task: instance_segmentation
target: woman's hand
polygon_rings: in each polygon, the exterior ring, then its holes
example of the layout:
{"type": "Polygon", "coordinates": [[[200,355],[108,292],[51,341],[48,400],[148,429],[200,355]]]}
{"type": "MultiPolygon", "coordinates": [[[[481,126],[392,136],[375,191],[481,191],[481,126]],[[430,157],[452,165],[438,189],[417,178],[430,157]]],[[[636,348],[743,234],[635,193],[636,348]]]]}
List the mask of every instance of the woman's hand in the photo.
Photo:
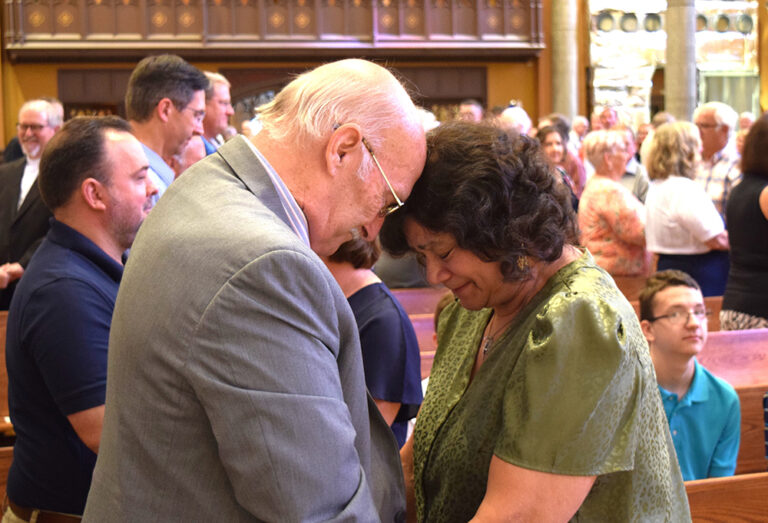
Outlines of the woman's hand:
{"type": "Polygon", "coordinates": [[[580,507],[594,483],[596,476],[570,476],[540,472],[515,466],[494,456],[491,461],[485,497],[471,522],[524,521],[549,522],[564,522],[569,520],[580,507]]]}

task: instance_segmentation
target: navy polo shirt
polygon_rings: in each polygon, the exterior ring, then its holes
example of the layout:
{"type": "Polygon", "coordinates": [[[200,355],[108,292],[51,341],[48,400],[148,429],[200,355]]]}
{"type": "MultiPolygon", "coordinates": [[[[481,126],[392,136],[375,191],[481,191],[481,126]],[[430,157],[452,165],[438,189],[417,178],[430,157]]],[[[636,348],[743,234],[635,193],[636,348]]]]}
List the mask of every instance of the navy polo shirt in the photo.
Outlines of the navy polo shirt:
{"type": "Polygon", "coordinates": [[[422,402],[421,369],[418,341],[410,320],[400,304],[383,283],[375,283],[362,288],[348,298],[359,329],[366,385],[373,398],[402,404],[391,427],[401,448],[406,441],[408,420],[415,417],[422,402]]]}
{"type": "Polygon", "coordinates": [[[51,229],[30,262],[18,285],[9,310],[6,347],[6,361],[8,370],[10,415],[17,437],[14,449],[14,460],[8,477],[7,492],[10,499],[21,506],[82,515],[97,455],[82,443],[67,419],[68,415],[104,404],[105,398],[109,329],[123,267],[82,234],[53,218],[51,229]]]}

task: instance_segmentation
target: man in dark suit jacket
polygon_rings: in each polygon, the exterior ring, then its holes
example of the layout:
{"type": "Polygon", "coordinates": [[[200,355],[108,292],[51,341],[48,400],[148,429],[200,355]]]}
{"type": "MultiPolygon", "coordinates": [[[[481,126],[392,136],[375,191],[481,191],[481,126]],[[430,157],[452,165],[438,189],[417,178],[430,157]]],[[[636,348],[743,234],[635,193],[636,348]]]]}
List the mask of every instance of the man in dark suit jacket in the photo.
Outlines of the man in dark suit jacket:
{"type": "Polygon", "coordinates": [[[19,111],[17,129],[19,141],[25,156],[21,159],[0,166],[0,264],[0,310],[8,310],[17,281],[22,275],[24,269],[49,229],[50,212],[41,199],[37,184],[37,173],[42,152],[45,146],[61,125],[61,116],[54,105],[47,100],[37,99],[26,102],[19,111]]]}

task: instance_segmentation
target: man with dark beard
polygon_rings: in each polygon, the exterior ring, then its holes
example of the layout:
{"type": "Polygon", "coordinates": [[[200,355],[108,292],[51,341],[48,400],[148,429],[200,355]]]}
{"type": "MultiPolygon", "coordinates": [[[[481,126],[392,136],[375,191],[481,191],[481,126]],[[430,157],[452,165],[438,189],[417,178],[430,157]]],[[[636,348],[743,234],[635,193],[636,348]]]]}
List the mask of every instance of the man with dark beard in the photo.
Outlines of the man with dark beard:
{"type": "Polygon", "coordinates": [[[81,117],[70,120],[48,144],[40,162],[39,186],[42,199],[54,214],[50,230],[30,262],[12,300],[8,318],[6,353],[9,384],[9,408],[17,439],[7,485],[8,505],[3,521],[78,521],[83,512],[100,441],[106,390],[107,350],[112,313],[123,270],[122,258],[151,207],[151,198],[157,191],[147,178],[148,160],[126,121],[111,117],[81,117]]]}

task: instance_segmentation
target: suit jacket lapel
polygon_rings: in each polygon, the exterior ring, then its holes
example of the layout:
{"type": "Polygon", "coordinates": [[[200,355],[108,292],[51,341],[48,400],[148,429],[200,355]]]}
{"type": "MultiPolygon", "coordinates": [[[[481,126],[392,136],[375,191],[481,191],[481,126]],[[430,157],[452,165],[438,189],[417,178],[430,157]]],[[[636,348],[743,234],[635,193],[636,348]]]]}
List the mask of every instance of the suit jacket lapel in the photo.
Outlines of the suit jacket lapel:
{"type": "MultiPolygon", "coordinates": [[[[36,179],[26,196],[22,204],[14,218],[14,222],[19,220],[27,211],[41,199],[41,197],[38,186],[38,180],[36,179]]],[[[17,199],[20,192],[20,187],[18,192],[17,190],[17,199]]]]}
{"type": "MultiPolygon", "coordinates": [[[[10,225],[16,218],[19,210],[18,203],[20,195],[20,189],[21,181],[26,163],[26,157],[15,161],[15,165],[12,168],[14,173],[9,178],[8,182],[4,186],[2,190],[3,195],[3,207],[7,206],[4,211],[5,215],[9,217],[6,223],[10,225]]],[[[12,164],[8,164],[10,169],[12,164]]]]}
{"type": "Polygon", "coordinates": [[[269,176],[259,160],[254,154],[249,145],[245,143],[246,137],[238,136],[231,139],[221,146],[217,151],[229,166],[235,176],[240,179],[255,196],[287,225],[291,228],[291,223],[284,209],[279,196],[269,176]]]}

